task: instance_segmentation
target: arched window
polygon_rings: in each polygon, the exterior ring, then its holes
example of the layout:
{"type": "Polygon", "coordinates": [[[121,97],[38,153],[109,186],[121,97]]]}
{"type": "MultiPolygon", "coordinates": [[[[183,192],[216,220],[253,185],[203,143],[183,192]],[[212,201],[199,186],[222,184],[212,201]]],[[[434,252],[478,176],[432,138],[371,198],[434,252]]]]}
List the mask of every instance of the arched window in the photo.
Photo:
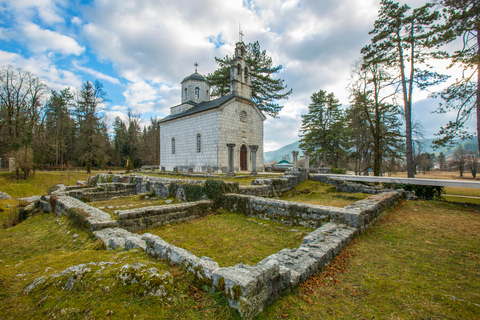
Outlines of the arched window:
{"type": "Polygon", "coordinates": [[[244,70],[244,75],[245,81],[246,83],[248,76],[248,69],[246,66],[244,70]]]}
{"type": "Polygon", "coordinates": [[[240,75],[242,71],[241,65],[239,63],[237,66],[237,73],[240,75]]]}
{"type": "Polygon", "coordinates": [[[201,153],[201,134],[197,134],[197,153],[201,153]]]}
{"type": "Polygon", "coordinates": [[[195,90],[195,98],[198,99],[200,98],[200,91],[199,87],[196,87],[195,90]]]}
{"type": "Polygon", "coordinates": [[[171,143],[171,153],[174,154],[175,154],[175,138],[172,138],[171,143]]]}
{"type": "Polygon", "coordinates": [[[187,98],[187,88],[185,88],[185,101],[187,98]]]}

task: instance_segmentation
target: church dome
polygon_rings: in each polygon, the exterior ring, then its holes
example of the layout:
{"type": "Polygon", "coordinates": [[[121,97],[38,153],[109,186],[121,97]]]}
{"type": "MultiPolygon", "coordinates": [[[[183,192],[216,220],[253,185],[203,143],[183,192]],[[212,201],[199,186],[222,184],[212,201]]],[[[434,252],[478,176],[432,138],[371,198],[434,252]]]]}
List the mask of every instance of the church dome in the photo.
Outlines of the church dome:
{"type": "Polygon", "coordinates": [[[207,80],[200,74],[196,72],[192,74],[183,79],[181,83],[182,83],[188,80],[196,80],[203,81],[207,82],[207,80]]]}

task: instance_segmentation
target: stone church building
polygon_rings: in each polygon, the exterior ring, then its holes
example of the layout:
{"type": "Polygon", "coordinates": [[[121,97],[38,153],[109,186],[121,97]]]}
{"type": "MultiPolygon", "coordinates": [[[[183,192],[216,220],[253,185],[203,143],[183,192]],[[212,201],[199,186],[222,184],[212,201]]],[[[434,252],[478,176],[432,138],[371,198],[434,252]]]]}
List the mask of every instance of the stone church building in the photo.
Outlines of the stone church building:
{"type": "Polygon", "coordinates": [[[236,172],[242,171],[249,172],[263,172],[263,123],[266,117],[251,100],[252,95],[250,67],[246,61],[246,48],[244,42],[237,42],[234,57],[230,69],[230,94],[210,101],[210,86],[204,77],[196,71],[181,82],[181,104],[171,107],[170,115],[160,121],[160,167],[164,167],[168,171],[172,171],[175,167],[180,171],[186,171],[191,168],[196,172],[206,172],[209,167],[214,172],[227,173],[230,156],[231,168],[236,172]]]}

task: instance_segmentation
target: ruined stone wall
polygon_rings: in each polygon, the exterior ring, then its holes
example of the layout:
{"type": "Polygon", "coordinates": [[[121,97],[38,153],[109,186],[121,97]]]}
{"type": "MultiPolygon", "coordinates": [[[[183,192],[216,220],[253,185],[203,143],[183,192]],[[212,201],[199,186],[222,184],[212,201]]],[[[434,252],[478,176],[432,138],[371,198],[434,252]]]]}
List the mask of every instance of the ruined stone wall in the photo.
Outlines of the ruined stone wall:
{"type": "Polygon", "coordinates": [[[115,197],[132,195],[136,193],[136,188],[135,184],[121,183],[99,183],[97,187],[76,189],[65,192],[64,194],[86,202],[101,201],[107,200],[115,197]]]}
{"type": "Polygon", "coordinates": [[[249,195],[263,197],[276,197],[280,196],[285,192],[289,191],[301,182],[307,179],[308,177],[307,173],[303,172],[299,172],[294,175],[286,175],[282,177],[278,178],[266,179],[261,178],[252,180],[252,186],[240,186],[240,193],[245,195],[249,195]]]}
{"type": "Polygon", "coordinates": [[[172,205],[154,206],[142,208],[116,211],[114,212],[119,215],[118,226],[132,232],[169,224],[183,222],[202,217],[212,212],[212,201],[208,200],[177,204],[172,205]]]}
{"type": "Polygon", "coordinates": [[[277,221],[287,225],[303,225],[308,227],[317,228],[330,221],[347,224],[354,227],[359,228],[369,224],[374,219],[386,208],[396,204],[405,194],[401,192],[394,191],[373,195],[343,208],[300,203],[291,201],[278,200],[246,195],[232,194],[225,195],[222,204],[225,210],[277,221]]]}

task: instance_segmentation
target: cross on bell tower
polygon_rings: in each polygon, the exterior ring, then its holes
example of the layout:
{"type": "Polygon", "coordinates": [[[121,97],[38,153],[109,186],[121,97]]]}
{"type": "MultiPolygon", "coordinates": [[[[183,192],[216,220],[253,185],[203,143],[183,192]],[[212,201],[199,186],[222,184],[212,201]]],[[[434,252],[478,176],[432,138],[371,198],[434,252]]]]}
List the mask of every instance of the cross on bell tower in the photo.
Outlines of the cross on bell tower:
{"type": "Polygon", "coordinates": [[[241,25],[239,22],[239,42],[242,42],[243,41],[243,37],[244,35],[241,29],[241,25]]]}
{"type": "Polygon", "coordinates": [[[196,62],[194,63],[195,69],[195,73],[197,73],[197,67],[200,65],[196,62]]]}

